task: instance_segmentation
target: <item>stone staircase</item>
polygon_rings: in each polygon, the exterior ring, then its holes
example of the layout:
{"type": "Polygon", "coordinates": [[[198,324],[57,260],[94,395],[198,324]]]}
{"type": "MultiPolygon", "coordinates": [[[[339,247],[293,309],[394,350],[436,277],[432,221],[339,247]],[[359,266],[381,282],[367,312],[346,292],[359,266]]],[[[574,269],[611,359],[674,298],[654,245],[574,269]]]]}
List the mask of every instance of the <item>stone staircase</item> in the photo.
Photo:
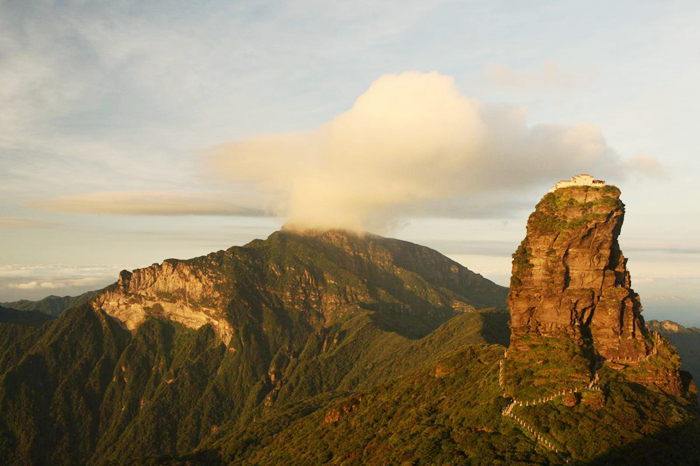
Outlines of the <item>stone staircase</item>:
{"type": "MultiPolygon", "coordinates": [[[[512,412],[517,407],[525,407],[534,406],[550,402],[561,396],[578,393],[585,390],[590,391],[602,391],[598,385],[600,364],[595,364],[593,376],[588,384],[573,388],[559,391],[549,396],[531,400],[519,400],[514,397],[508,396],[505,386],[505,378],[504,371],[509,349],[504,352],[503,358],[499,362],[499,385],[501,389],[503,397],[510,400],[510,403],[503,409],[501,413],[504,417],[508,417],[516,422],[539,443],[548,449],[556,453],[566,464],[571,460],[565,457],[569,453],[563,453],[555,444],[552,440],[548,438],[531,425],[512,412]]],[[[654,346],[651,352],[645,356],[636,359],[632,362],[637,362],[642,360],[646,360],[658,353],[658,347],[662,342],[662,338],[659,333],[654,331],[652,333],[654,337],[654,346]]],[[[611,362],[624,362],[621,360],[611,360],[611,362]]],[[[630,359],[625,361],[633,361],[630,359]]]]}
{"type": "Polygon", "coordinates": [[[571,462],[560,449],[556,446],[554,442],[520,417],[516,415],[513,411],[516,407],[525,407],[534,406],[550,402],[561,396],[580,392],[584,390],[595,391],[601,391],[598,385],[599,377],[597,365],[594,371],[594,375],[588,383],[579,387],[563,390],[549,396],[531,400],[519,400],[514,397],[509,397],[506,392],[504,380],[504,371],[508,350],[506,350],[503,357],[499,362],[499,384],[504,398],[510,399],[510,403],[502,410],[501,414],[517,422],[523,430],[530,434],[537,442],[558,455],[565,463],[571,462]]]}

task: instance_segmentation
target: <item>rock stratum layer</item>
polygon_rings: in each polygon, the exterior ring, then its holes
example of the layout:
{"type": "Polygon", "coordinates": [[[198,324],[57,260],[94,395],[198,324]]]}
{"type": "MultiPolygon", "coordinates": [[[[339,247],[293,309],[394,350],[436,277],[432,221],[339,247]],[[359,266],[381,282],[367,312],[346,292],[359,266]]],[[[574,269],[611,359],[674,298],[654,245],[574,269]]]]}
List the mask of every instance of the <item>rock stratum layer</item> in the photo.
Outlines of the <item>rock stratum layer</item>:
{"type": "Polygon", "coordinates": [[[619,360],[633,360],[646,356],[651,350],[651,345],[645,335],[640,298],[631,288],[630,275],[626,268],[626,260],[619,247],[618,240],[625,213],[619,189],[613,186],[582,186],[561,188],[545,195],[529,218],[527,226],[527,235],[513,256],[513,268],[508,305],[511,316],[511,343],[516,346],[526,336],[570,337],[580,343],[592,344],[599,354],[608,359],[619,360]]]}
{"type": "MultiPolygon", "coordinates": [[[[109,287],[92,302],[94,308],[102,310],[118,320],[128,329],[133,331],[144,322],[148,316],[165,318],[196,329],[209,323],[224,342],[228,343],[232,335],[232,328],[221,310],[223,302],[221,294],[215,286],[223,282],[223,277],[215,268],[203,267],[207,260],[200,260],[195,264],[184,261],[170,260],[131,272],[125,270],[121,272],[117,283],[109,287]]],[[[213,266],[216,262],[216,255],[209,258],[213,266]]]]}

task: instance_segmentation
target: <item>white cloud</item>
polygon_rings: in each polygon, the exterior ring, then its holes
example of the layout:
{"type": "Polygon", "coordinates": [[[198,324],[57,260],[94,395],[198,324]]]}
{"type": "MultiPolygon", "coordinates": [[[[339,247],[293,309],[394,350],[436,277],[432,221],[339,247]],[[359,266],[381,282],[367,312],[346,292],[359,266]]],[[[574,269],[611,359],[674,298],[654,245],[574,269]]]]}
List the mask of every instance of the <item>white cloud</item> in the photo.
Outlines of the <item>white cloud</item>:
{"type": "Polygon", "coordinates": [[[82,266],[57,264],[41,264],[31,265],[9,264],[0,266],[0,301],[14,301],[20,299],[41,299],[56,290],[60,289],[62,295],[76,295],[89,290],[99,289],[117,280],[119,271],[124,269],[133,270],[136,266],[125,264],[118,264],[82,266]]]}
{"type": "Polygon", "coordinates": [[[91,286],[95,286],[99,284],[102,284],[104,280],[100,278],[96,277],[86,277],[82,278],[70,280],[68,282],[68,286],[78,287],[91,286]]]}
{"type": "Polygon", "coordinates": [[[22,290],[50,289],[56,289],[65,287],[62,283],[47,282],[43,282],[31,281],[31,282],[15,284],[8,284],[8,287],[11,288],[22,290]]]}
{"type": "Polygon", "coordinates": [[[583,172],[592,172],[597,176],[618,173],[622,163],[607,143],[598,127],[588,122],[568,126],[551,123],[528,126],[524,108],[488,104],[461,94],[452,78],[436,73],[407,72],[399,75],[386,75],[379,78],[357,100],[351,109],[312,131],[288,134],[262,136],[224,144],[212,150],[208,158],[217,175],[236,182],[253,182],[279,196],[277,213],[289,217],[289,224],[305,228],[337,227],[380,231],[408,214],[412,214],[433,202],[459,198],[463,203],[478,197],[491,196],[515,199],[529,188],[583,172]]]}
{"type": "Polygon", "coordinates": [[[591,83],[597,78],[595,70],[586,68],[564,69],[555,61],[550,60],[543,63],[539,69],[535,71],[516,70],[506,65],[493,61],[487,63],[484,69],[484,75],[491,84],[513,90],[526,90],[570,88],[591,83]]]}

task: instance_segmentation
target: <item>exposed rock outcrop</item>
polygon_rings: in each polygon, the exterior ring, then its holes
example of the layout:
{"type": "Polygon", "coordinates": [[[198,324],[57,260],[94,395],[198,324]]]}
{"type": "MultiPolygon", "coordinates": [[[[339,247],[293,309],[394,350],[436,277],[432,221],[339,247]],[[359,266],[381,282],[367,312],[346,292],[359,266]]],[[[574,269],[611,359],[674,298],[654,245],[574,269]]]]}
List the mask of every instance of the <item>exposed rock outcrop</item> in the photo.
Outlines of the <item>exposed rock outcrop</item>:
{"type": "Polygon", "coordinates": [[[233,329],[223,315],[221,294],[216,290],[216,285],[223,281],[221,274],[212,269],[194,266],[185,262],[174,260],[167,260],[160,264],[154,264],[149,267],[129,272],[125,270],[121,272],[117,283],[109,287],[92,302],[94,309],[100,309],[118,320],[127,328],[132,331],[145,321],[148,315],[165,318],[195,329],[207,324],[211,325],[224,342],[229,343],[233,329]]]}
{"type": "Polygon", "coordinates": [[[352,413],[359,407],[365,397],[360,394],[349,397],[327,412],[324,418],[324,424],[336,424],[344,417],[352,413]]]}
{"type": "Polygon", "coordinates": [[[580,343],[590,344],[604,357],[610,359],[638,359],[651,352],[651,345],[645,335],[640,298],[631,288],[630,275],[626,268],[626,260],[619,247],[618,240],[625,212],[616,186],[596,186],[574,186],[557,189],[545,195],[529,218],[526,237],[513,256],[513,270],[508,304],[511,315],[511,342],[516,346],[523,337],[530,336],[570,337],[580,343]]]}

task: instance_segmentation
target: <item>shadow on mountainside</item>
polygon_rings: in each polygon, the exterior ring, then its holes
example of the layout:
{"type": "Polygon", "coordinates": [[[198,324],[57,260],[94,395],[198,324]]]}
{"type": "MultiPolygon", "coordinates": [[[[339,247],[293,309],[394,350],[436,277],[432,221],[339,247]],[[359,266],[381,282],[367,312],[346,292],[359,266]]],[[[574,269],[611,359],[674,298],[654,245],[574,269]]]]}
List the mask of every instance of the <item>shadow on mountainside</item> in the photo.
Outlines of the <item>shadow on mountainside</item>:
{"type": "Polygon", "coordinates": [[[510,339],[510,328],[508,324],[510,316],[507,312],[496,309],[488,309],[480,312],[483,323],[482,335],[488,344],[499,344],[508,347],[510,339]]]}
{"type": "Polygon", "coordinates": [[[667,465],[671,466],[686,465],[700,465],[700,443],[696,442],[700,434],[700,420],[698,418],[676,427],[663,429],[657,433],[646,436],[638,440],[619,447],[613,448],[584,464],[592,466],[625,465],[653,465],[658,466],[667,465]]]}

